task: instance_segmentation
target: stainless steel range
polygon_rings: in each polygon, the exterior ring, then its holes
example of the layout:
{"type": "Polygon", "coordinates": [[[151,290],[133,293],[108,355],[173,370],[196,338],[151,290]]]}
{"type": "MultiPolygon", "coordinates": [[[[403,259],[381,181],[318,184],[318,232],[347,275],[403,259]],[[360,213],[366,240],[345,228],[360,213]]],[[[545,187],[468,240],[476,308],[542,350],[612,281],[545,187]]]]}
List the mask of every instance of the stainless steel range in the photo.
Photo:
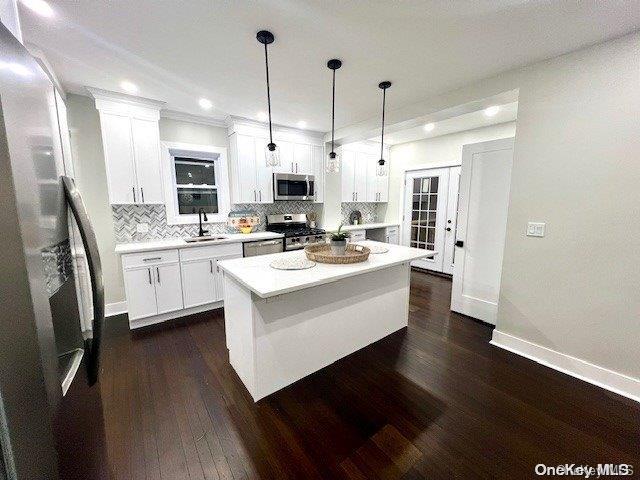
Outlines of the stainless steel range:
{"type": "Polygon", "coordinates": [[[308,227],[307,214],[285,214],[283,215],[267,215],[267,223],[266,230],[269,231],[283,234],[285,238],[284,250],[287,251],[301,249],[308,245],[326,241],[326,232],[322,229],[308,227]]]}

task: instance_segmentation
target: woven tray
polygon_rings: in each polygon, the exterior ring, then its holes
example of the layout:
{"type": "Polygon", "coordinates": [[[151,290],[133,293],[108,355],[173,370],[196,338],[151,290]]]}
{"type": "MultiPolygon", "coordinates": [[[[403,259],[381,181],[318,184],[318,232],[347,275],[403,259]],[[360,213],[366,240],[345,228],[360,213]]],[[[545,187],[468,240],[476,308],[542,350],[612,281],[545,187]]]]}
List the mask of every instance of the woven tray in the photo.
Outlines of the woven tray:
{"type": "Polygon", "coordinates": [[[305,247],[305,254],[309,260],[322,263],[335,264],[349,264],[363,262],[368,259],[370,252],[370,248],[360,245],[347,244],[347,248],[344,255],[332,255],[329,244],[324,243],[322,244],[316,244],[305,247]]]}

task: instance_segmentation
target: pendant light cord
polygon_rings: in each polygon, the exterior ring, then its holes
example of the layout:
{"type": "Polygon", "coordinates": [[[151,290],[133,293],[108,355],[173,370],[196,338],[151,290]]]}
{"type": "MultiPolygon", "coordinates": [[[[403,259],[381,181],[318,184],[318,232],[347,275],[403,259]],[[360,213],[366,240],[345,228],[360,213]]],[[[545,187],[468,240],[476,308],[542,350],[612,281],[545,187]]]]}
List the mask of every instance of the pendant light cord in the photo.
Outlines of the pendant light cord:
{"type": "Polygon", "coordinates": [[[335,81],[336,71],[337,70],[333,69],[333,77],[332,98],[332,128],[331,149],[332,154],[334,151],[334,135],[335,113],[335,81]]]}
{"type": "Polygon", "coordinates": [[[383,93],[382,114],[382,122],[381,143],[381,151],[380,160],[383,160],[384,138],[385,113],[386,97],[386,88],[383,88],[383,93]]]}
{"type": "Polygon", "coordinates": [[[268,107],[269,127],[270,139],[270,143],[273,143],[272,132],[271,112],[270,97],[269,69],[268,62],[268,56],[267,43],[264,44],[265,54],[266,80],[267,84],[267,91],[268,107]]]}

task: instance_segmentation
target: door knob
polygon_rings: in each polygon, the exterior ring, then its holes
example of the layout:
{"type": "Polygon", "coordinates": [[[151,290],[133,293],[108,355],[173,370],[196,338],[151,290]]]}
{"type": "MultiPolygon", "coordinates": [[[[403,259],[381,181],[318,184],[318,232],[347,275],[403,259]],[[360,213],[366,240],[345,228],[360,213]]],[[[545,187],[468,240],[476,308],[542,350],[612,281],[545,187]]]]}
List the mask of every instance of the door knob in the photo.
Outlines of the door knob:
{"type": "Polygon", "coordinates": [[[447,226],[446,231],[450,232],[452,230],[450,229],[452,228],[448,227],[447,226]]]}
{"type": "Polygon", "coordinates": [[[463,247],[464,243],[462,240],[458,240],[455,242],[455,246],[459,247],[463,247]]]}

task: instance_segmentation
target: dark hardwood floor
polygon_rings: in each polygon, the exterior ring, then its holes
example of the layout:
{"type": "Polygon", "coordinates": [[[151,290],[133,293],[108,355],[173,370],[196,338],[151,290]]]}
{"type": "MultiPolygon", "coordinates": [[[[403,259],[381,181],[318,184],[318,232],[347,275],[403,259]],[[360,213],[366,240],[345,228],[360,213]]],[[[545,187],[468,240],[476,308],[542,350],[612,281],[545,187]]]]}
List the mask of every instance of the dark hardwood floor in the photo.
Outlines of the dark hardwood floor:
{"type": "Polygon", "coordinates": [[[535,464],[598,463],[631,463],[640,474],[640,405],[634,402],[490,345],[491,327],[449,311],[450,280],[413,271],[409,327],[338,362],[255,404],[227,361],[222,310],[133,333],[127,330],[126,316],[108,319],[101,384],[110,467],[115,479],[281,479],[348,478],[352,479],[439,478],[533,478],[535,464]]]}

